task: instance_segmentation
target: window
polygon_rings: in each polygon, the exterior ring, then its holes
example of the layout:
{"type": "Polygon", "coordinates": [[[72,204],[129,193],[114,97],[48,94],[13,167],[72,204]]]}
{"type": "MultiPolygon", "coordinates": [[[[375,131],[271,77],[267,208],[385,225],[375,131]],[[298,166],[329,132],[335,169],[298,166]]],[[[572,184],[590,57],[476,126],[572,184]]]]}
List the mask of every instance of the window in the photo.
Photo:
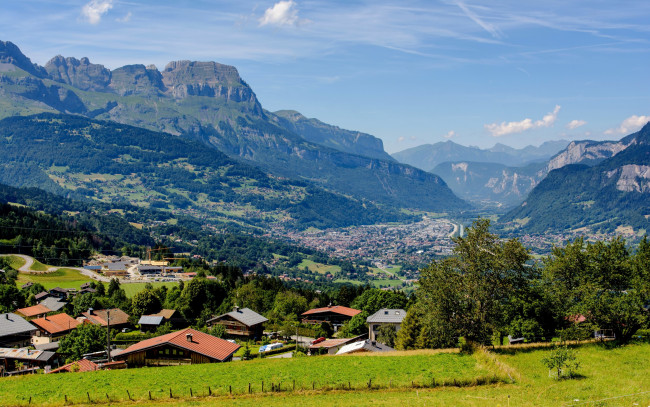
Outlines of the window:
{"type": "Polygon", "coordinates": [[[169,355],[170,353],[169,349],[165,349],[165,355],[169,355]]]}

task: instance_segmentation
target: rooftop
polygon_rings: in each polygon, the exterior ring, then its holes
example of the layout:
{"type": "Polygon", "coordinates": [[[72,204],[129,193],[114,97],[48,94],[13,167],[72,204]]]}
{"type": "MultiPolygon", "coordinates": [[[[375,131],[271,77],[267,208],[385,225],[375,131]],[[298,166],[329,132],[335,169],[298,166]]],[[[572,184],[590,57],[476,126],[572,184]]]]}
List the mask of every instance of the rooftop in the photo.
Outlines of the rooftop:
{"type": "Polygon", "coordinates": [[[34,326],[21,317],[13,313],[4,313],[0,315],[0,338],[6,336],[29,333],[38,329],[34,326]]]}
{"type": "Polygon", "coordinates": [[[367,318],[367,323],[401,323],[406,315],[406,311],[402,309],[381,309],[372,315],[367,318]]]}
{"type": "Polygon", "coordinates": [[[107,315],[110,310],[110,325],[119,325],[128,323],[129,315],[123,311],[118,308],[113,308],[115,309],[93,310],[91,315],[90,310],[86,312],[82,313],[83,317],[87,318],[89,322],[99,325],[106,326],[107,324],[107,315]]]}
{"type": "Polygon", "coordinates": [[[66,305],[66,302],[62,301],[58,298],[48,297],[41,301],[40,304],[48,308],[52,311],[58,311],[66,305]]]}
{"type": "Polygon", "coordinates": [[[362,311],[343,306],[335,305],[337,306],[331,306],[313,309],[307,311],[302,314],[303,316],[308,315],[312,315],[321,314],[329,312],[348,316],[352,317],[360,313],[362,311]]]}
{"type": "Polygon", "coordinates": [[[248,308],[240,308],[236,307],[233,311],[213,318],[208,321],[209,322],[221,319],[225,316],[229,316],[246,325],[251,326],[266,322],[269,320],[256,312],[248,308]]]}
{"type": "Polygon", "coordinates": [[[138,322],[139,325],[155,325],[157,326],[162,324],[164,317],[162,316],[146,315],[142,315],[138,322]]]}
{"type": "Polygon", "coordinates": [[[45,306],[40,304],[38,304],[33,306],[19,309],[15,312],[27,317],[32,317],[44,314],[46,314],[52,311],[52,310],[45,306]]]}
{"type": "Polygon", "coordinates": [[[52,334],[64,332],[75,328],[81,323],[76,320],[65,313],[58,314],[32,320],[31,322],[43,330],[52,334]]]}

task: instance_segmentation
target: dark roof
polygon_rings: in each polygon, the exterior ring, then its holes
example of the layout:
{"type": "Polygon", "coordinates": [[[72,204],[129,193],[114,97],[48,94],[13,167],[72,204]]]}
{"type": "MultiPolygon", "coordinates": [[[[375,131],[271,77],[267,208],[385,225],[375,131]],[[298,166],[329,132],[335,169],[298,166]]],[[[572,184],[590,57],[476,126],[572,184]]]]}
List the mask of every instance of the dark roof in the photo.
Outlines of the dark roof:
{"type": "Polygon", "coordinates": [[[94,310],[92,315],[87,312],[82,313],[83,316],[87,318],[89,322],[98,325],[107,326],[107,312],[110,311],[110,325],[116,325],[127,324],[128,322],[129,315],[123,311],[117,308],[113,308],[115,309],[94,310]]]}
{"type": "Polygon", "coordinates": [[[54,311],[58,311],[62,308],[67,304],[66,302],[62,301],[58,298],[48,297],[41,301],[40,304],[45,306],[51,310],[54,311]]]}
{"type": "Polygon", "coordinates": [[[321,314],[329,312],[348,316],[352,317],[362,312],[361,311],[347,307],[336,305],[338,306],[331,306],[313,309],[307,311],[302,314],[303,316],[308,315],[312,315],[321,314]]]}
{"type": "Polygon", "coordinates": [[[46,298],[50,296],[49,292],[44,291],[35,295],[35,299],[38,301],[42,299],[46,298]]]}
{"type": "Polygon", "coordinates": [[[59,287],[55,287],[49,290],[51,292],[53,291],[63,293],[68,293],[68,289],[66,289],[59,287]]]}
{"type": "Polygon", "coordinates": [[[26,283],[21,286],[21,289],[25,289],[31,287],[33,285],[33,281],[32,283],[31,281],[26,283]]]}
{"type": "Polygon", "coordinates": [[[372,315],[367,318],[367,323],[401,323],[406,315],[406,311],[402,309],[381,309],[372,315]]]}
{"type": "Polygon", "coordinates": [[[236,308],[231,312],[227,313],[213,318],[206,322],[212,322],[220,319],[225,316],[229,316],[233,318],[247,326],[253,326],[258,324],[263,323],[268,321],[268,319],[248,308],[236,308]]]}
{"type": "Polygon", "coordinates": [[[114,263],[110,263],[106,264],[106,266],[109,271],[114,271],[125,270],[129,267],[123,262],[116,262],[114,263]]]}
{"type": "Polygon", "coordinates": [[[165,344],[170,344],[189,351],[201,354],[207,357],[221,361],[226,360],[240,348],[241,346],[202,332],[189,328],[178,331],[139,342],[129,347],[118,355],[120,359],[124,358],[126,355],[144,350],[158,347],[165,344]],[[192,342],[187,340],[187,334],[192,334],[192,342]]]}
{"type": "Polygon", "coordinates": [[[155,325],[157,326],[162,324],[164,318],[163,316],[143,315],[142,315],[138,322],[139,325],[155,325]]]}
{"type": "Polygon", "coordinates": [[[34,326],[21,317],[13,313],[2,313],[0,316],[0,337],[32,332],[38,329],[34,326]]]}

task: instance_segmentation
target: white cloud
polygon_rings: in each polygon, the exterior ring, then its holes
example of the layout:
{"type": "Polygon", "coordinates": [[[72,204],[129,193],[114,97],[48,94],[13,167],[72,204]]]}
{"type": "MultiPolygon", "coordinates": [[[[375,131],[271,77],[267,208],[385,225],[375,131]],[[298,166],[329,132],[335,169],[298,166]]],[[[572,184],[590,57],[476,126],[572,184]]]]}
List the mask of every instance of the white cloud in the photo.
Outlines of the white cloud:
{"type": "Polygon", "coordinates": [[[398,142],[400,142],[400,143],[404,141],[405,139],[405,137],[401,136],[398,138],[398,142]]]}
{"type": "Polygon", "coordinates": [[[609,129],[604,132],[608,135],[621,134],[623,135],[632,133],[638,130],[650,121],[650,116],[641,115],[643,116],[634,115],[627,118],[622,122],[618,128],[609,129]]]}
{"type": "Polygon", "coordinates": [[[511,134],[520,133],[531,129],[551,126],[555,123],[558,114],[562,106],[556,105],[553,111],[548,113],[540,120],[534,121],[529,118],[516,122],[503,122],[499,124],[497,123],[488,124],[484,125],[485,129],[494,137],[499,137],[511,134]]]}
{"type": "Polygon", "coordinates": [[[444,138],[449,139],[455,136],[456,135],[455,131],[452,130],[450,131],[444,135],[443,136],[444,138]]]}
{"type": "Polygon", "coordinates": [[[132,16],[132,13],[130,12],[128,12],[125,16],[121,18],[117,18],[116,21],[122,23],[124,23],[129,22],[132,16]]]}
{"type": "Polygon", "coordinates": [[[297,25],[300,21],[298,17],[298,11],[296,7],[296,3],[292,0],[284,0],[276,3],[265,11],[264,15],[258,20],[260,26],[268,25],[279,26],[290,26],[297,25]]]}
{"type": "Polygon", "coordinates": [[[113,6],[113,0],[93,0],[88,3],[82,8],[82,14],[85,19],[91,24],[98,24],[101,20],[102,16],[110,10],[113,6]]]}
{"type": "Polygon", "coordinates": [[[573,130],[586,124],[587,122],[583,120],[577,120],[577,119],[569,122],[566,126],[566,128],[573,130]]]}

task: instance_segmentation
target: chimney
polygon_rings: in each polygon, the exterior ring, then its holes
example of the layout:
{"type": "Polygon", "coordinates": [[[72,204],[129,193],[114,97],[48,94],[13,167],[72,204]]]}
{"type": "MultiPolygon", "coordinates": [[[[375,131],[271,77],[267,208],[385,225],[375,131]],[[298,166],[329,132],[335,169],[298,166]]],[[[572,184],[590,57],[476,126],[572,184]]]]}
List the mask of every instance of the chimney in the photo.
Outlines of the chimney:
{"type": "Polygon", "coordinates": [[[94,315],[94,310],[93,308],[89,308],[88,310],[88,314],[90,315],[94,315]]]}
{"type": "Polygon", "coordinates": [[[193,342],[193,335],[191,333],[187,333],[186,336],[187,341],[189,342],[193,342]]]}
{"type": "Polygon", "coordinates": [[[6,312],[5,316],[8,321],[9,319],[9,314],[7,313],[6,312]]]}
{"type": "Polygon", "coordinates": [[[241,312],[239,311],[240,309],[236,304],[233,309],[233,312],[241,312]]]}

